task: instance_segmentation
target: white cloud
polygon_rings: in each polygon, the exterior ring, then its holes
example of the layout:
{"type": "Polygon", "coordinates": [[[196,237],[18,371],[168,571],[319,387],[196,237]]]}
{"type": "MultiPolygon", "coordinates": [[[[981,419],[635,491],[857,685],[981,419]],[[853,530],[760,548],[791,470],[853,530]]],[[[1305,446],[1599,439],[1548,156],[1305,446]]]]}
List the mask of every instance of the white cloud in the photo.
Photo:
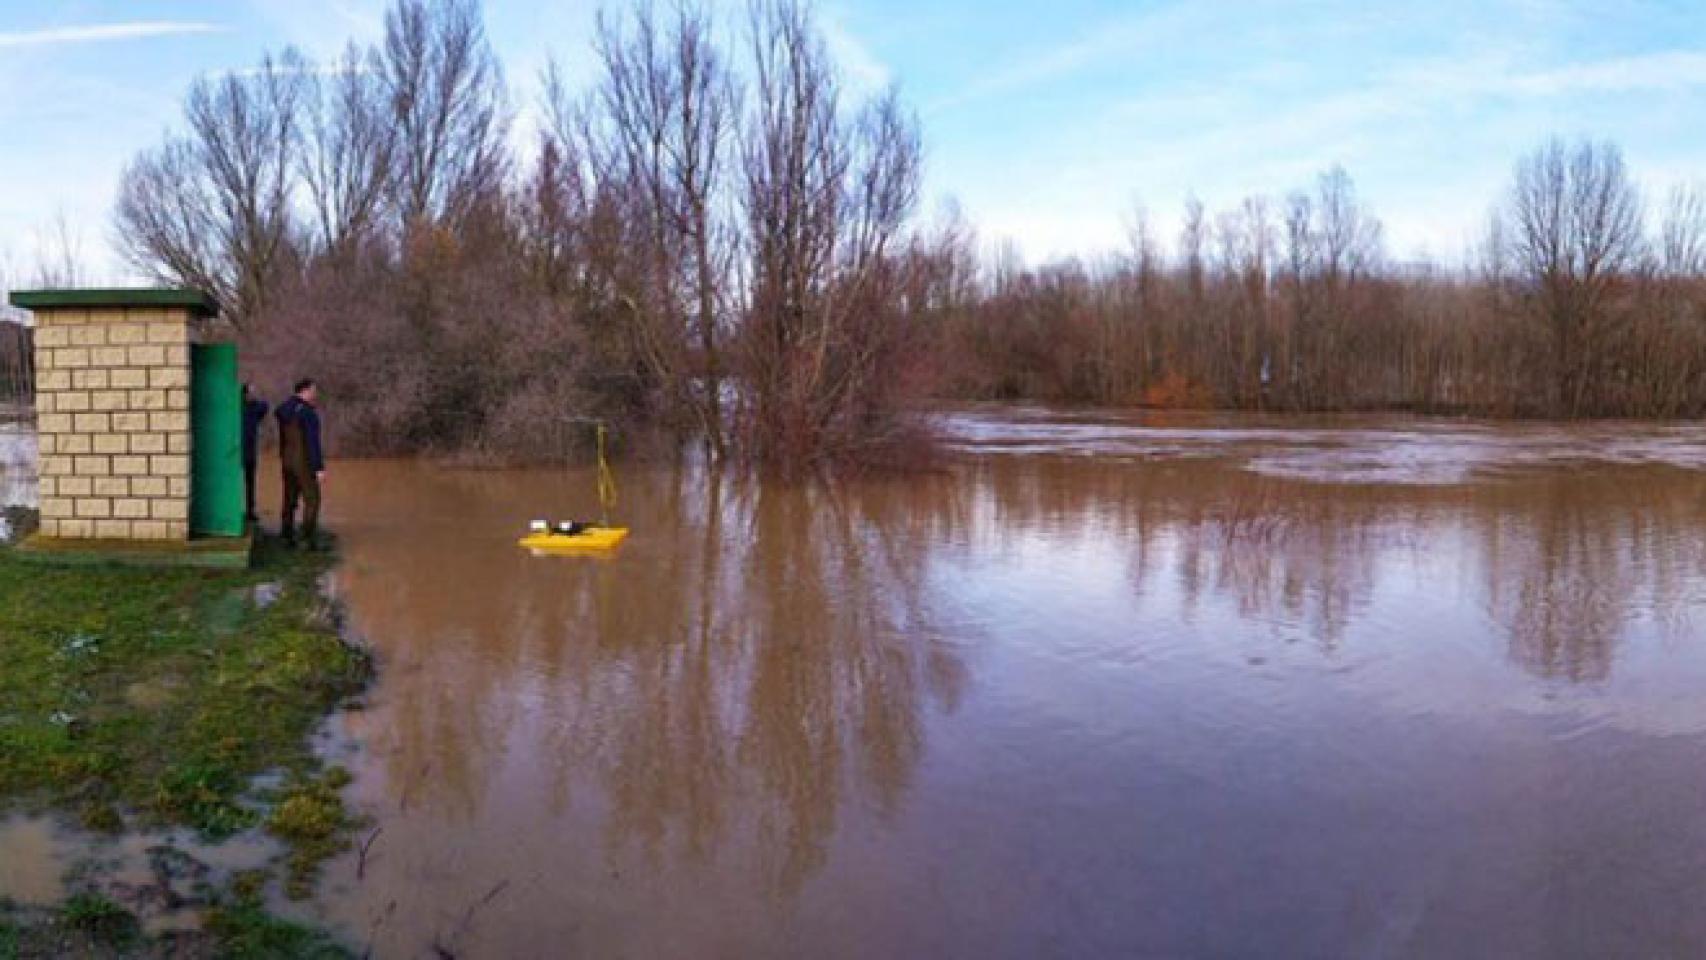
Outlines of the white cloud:
{"type": "Polygon", "coordinates": [[[275,49],[285,45],[294,46],[313,59],[328,60],[336,58],[350,42],[364,43],[379,39],[383,32],[383,0],[253,0],[253,11],[266,23],[268,36],[267,47],[275,49]]]}
{"type": "Polygon", "coordinates": [[[133,22],[76,26],[17,32],[0,32],[0,48],[19,48],[67,44],[121,41],[157,37],[218,32],[223,28],[211,23],[191,21],[137,21],[133,22]]]}
{"type": "Polygon", "coordinates": [[[1624,93],[1648,91],[1678,91],[1706,85],[1706,51],[1666,51],[1608,60],[1575,64],[1514,77],[1509,87],[1514,92],[1543,96],[1588,92],[1605,93],[1624,93]]]}
{"type": "Polygon", "coordinates": [[[292,66],[276,63],[269,67],[249,67],[225,71],[223,75],[246,79],[263,77],[270,73],[285,76],[322,77],[335,77],[353,75],[364,75],[371,72],[371,68],[361,63],[352,64],[340,61],[330,62],[307,62],[292,66]]]}
{"type": "Polygon", "coordinates": [[[827,50],[853,89],[862,92],[871,92],[886,88],[892,81],[892,71],[831,11],[820,17],[819,25],[827,50]]]}
{"type": "MultiPolygon", "coordinates": [[[[936,183],[963,196],[989,235],[1017,237],[1033,259],[1089,252],[1122,242],[1120,199],[1140,191],[1157,205],[1156,229],[1164,238],[1177,229],[1175,209],[1193,191],[1215,209],[1232,206],[1244,194],[1282,196],[1333,164],[1344,164],[1366,189],[1365,198],[1387,222],[1391,253],[1402,258],[1424,249],[1449,259],[1472,245],[1518,151],[1559,128],[1560,118],[1612,98],[1706,90],[1706,51],[1679,49],[1594,59],[1552,60],[1522,44],[1492,44],[1473,52],[1404,59],[1357,79],[1290,96],[1293,78],[1264,64],[1187,85],[1173,85],[1112,102],[1075,132],[1070,126],[1041,144],[1005,154],[998,172],[968,181],[950,173],[936,183]]],[[[1041,82],[1090,66],[1116,42],[1076,43],[989,78],[972,95],[1041,82]]],[[[1691,166],[1672,156],[1681,146],[1637,165],[1648,183],[1682,182],[1691,166]]],[[[1639,130],[1601,124],[1595,131],[1641,148],[1639,130]]],[[[1139,42],[1121,31],[1120,43],[1139,42]]]]}
{"type": "MultiPolygon", "coordinates": [[[[1146,14],[1102,23],[1070,40],[1034,52],[1028,56],[992,71],[960,90],[930,104],[930,112],[946,110],[1003,93],[1026,88],[1075,73],[1095,63],[1120,54],[1129,54],[1146,41],[1153,42],[1162,28],[1157,14],[1146,14]]],[[[1177,17],[1176,10],[1168,16],[1177,17]]]]}
{"type": "Polygon", "coordinates": [[[383,31],[383,14],[375,9],[352,6],[346,3],[333,2],[331,6],[334,13],[353,29],[360,36],[379,36],[383,31]]]}
{"type": "Polygon", "coordinates": [[[1238,80],[1222,86],[1120,103],[1109,112],[1110,123],[1137,131],[1174,131],[1144,146],[1143,163],[1150,169],[1202,171],[1232,157],[1247,182],[1267,180],[1266,186],[1299,176],[1298,163],[1317,170],[1332,163],[1353,163],[1356,153],[1378,154],[1414,124],[1435,122],[1448,111],[1469,109],[1488,99],[1538,99],[1685,90],[1706,86],[1706,54],[1683,50],[1538,68],[1517,66],[1509,55],[1493,54],[1472,58],[1428,58],[1402,63],[1360,86],[1279,106],[1260,93],[1241,97],[1225,94],[1227,88],[1261,92],[1263,84],[1238,80]]]}

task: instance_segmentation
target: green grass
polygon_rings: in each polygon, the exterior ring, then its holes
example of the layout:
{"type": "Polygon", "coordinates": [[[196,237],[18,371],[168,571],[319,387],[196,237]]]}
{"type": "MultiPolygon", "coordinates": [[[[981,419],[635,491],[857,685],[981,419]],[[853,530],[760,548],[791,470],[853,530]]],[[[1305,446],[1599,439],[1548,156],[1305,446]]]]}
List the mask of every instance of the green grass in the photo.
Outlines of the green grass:
{"type": "Polygon", "coordinates": [[[58,922],[61,927],[78,933],[96,943],[103,944],[117,952],[136,946],[142,939],[140,924],[135,916],[108,898],[96,894],[84,893],[73,896],[61,907],[58,922]]]}
{"type": "MultiPolygon", "coordinates": [[[[321,861],[346,848],[353,821],[337,793],[350,779],[342,768],[323,769],[310,748],[309,735],[331,710],[364,687],[372,675],[369,659],[340,638],[336,610],[323,598],[318,581],[333,562],[326,556],[286,553],[263,544],[255,570],[217,571],[100,566],[62,567],[21,561],[0,549],[0,808],[69,813],[88,829],[114,832],[143,827],[188,826],[215,840],[262,827],[288,845],[286,891],[295,898],[309,894],[321,861]],[[257,774],[283,771],[285,786],[271,792],[252,788],[257,774]]],[[[183,946],[145,937],[134,915],[101,895],[82,892],[52,911],[26,910],[0,902],[0,960],[31,956],[176,957],[183,946]]],[[[273,917],[262,907],[263,872],[217,896],[195,941],[196,956],[247,958],[350,956],[334,939],[319,931],[273,917]]]]}
{"type": "Polygon", "coordinates": [[[94,894],[80,894],[54,910],[29,910],[0,902],[0,960],[43,957],[111,958],[115,960],[212,957],[224,960],[349,960],[355,954],[323,932],[268,914],[255,891],[240,892],[209,910],[203,930],[158,937],[146,935],[137,916],[111,900],[94,894]]]}
{"type": "Polygon", "coordinates": [[[0,805],[72,811],[89,828],[115,830],[126,826],[188,825],[215,839],[259,824],[260,816],[245,794],[253,776],[275,768],[305,775],[317,766],[307,744],[310,731],[337,703],[362,688],[370,673],[367,657],[340,641],[333,613],[320,595],[316,580],[330,562],[321,557],[265,551],[256,570],[235,572],[97,567],[67,568],[23,563],[0,553],[0,805]],[[256,600],[260,585],[277,593],[269,604],[256,600]]]}
{"type": "Polygon", "coordinates": [[[94,894],[78,894],[53,911],[27,910],[0,900],[0,960],[13,960],[17,958],[59,956],[92,958],[150,956],[154,946],[143,933],[138,918],[110,899],[94,894]]]}
{"type": "Polygon", "coordinates": [[[291,847],[285,889],[291,899],[304,899],[310,897],[321,863],[351,847],[349,836],[362,822],[350,816],[343,804],[339,791],[350,782],[350,775],[341,767],[332,767],[319,777],[299,777],[279,796],[265,825],[268,832],[284,841],[291,847]]]}
{"type": "Polygon", "coordinates": [[[302,925],[278,918],[266,912],[254,896],[240,896],[232,902],[216,907],[209,914],[205,931],[217,946],[217,955],[232,960],[341,960],[354,956],[351,952],[324,933],[302,925]]]}

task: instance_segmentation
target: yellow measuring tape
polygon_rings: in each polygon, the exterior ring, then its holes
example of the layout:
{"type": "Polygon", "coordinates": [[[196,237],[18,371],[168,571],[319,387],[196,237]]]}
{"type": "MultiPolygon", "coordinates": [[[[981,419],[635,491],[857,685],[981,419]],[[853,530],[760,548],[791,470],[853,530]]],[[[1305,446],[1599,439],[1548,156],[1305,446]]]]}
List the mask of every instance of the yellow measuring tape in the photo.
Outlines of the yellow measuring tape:
{"type": "Polygon", "coordinates": [[[598,494],[603,514],[603,525],[608,526],[610,522],[610,513],[617,504],[617,486],[606,456],[606,440],[607,430],[603,422],[597,425],[597,474],[598,494]]]}

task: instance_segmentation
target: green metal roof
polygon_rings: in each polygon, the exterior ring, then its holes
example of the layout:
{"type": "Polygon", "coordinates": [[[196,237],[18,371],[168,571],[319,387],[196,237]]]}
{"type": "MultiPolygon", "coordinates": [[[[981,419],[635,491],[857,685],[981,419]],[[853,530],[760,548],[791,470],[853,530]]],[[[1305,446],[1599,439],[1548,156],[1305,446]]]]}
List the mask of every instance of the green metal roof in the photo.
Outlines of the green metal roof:
{"type": "Polygon", "coordinates": [[[211,296],[200,290],[184,288],[86,288],[82,289],[31,290],[12,291],[8,299],[12,306],[28,310],[83,309],[101,309],[139,307],[172,307],[188,309],[194,316],[213,317],[218,313],[217,305],[211,296]]]}

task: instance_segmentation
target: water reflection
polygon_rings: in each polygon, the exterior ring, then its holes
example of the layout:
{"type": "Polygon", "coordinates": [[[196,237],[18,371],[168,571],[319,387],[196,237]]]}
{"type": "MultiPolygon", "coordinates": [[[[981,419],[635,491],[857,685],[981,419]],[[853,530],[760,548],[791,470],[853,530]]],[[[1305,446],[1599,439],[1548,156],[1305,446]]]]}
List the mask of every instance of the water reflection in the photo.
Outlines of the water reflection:
{"type": "Polygon", "coordinates": [[[6,410],[0,406],[0,507],[23,506],[34,507],[37,499],[36,445],[31,426],[26,423],[8,420],[6,410]]]}
{"type": "Polygon", "coordinates": [[[1673,638],[1688,633],[1706,569],[1706,500],[1697,495],[1698,474],[1665,466],[1583,472],[1573,470],[1454,486],[1405,486],[1295,482],[1244,472],[1215,461],[1110,469],[1064,460],[1030,463],[994,462],[970,470],[1000,544],[1020,533],[1067,541],[1101,539],[1125,544],[1133,595],[1173,603],[1187,620],[1206,602],[1230,604],[1247,631],[1279,628],[1306,635],[1330,655],[1381,589],[1402,590],[1401,580],[1430,577],[1429,563],[1448,563],[1483,596],[1488,615],[1507,638],[1510,661],[1541,678],[1585,683],[1609,677],[1618,643],[1628,631],[1654,625],[1673,638]]]}
{"type": "MultiPolygon", "coordinates": [[[[1542,471],[1462,484],[1316,483],[1250,472],[1234,461],[1197,456],[1133,463],[1035,455],[973,458],[925,476],[794,488],[689,468],[629,469],[623,509],[637,533],[616,560],[537,560],[510,542],[532,515],[586,511],[592,481],[581,473],[448,471],[388,462],[344,465],[331,507],[348,555],[337,584],[382,657],[382,682],[370,709],[346,721],[368,744],[354,789],[385,831],[372,863],[334,868],[321,908],[387,955],[569,952],[721,955],[1327,953],[1461,947],[1486,924],[1452,925],[1499,905],[1514,918],[1490,943],[1533,946],[1535,928],[1597,903],[1641,947],[1647,906],[1670,895],[1648,883],[1614,894],[1588,880],[1536,908],[1531,874],[1493,870],[1461,889],[1449,877],[1482,867],[1480,849],[1521,858],[1578,846],[1547,831],[1593,833],[1601,810],[1627,804],[1668,823],[1696,778],[1646,784],[1649,800],[1594,772],[1609,743],[1654,761],[1670,747],[1645,735],[1706,732],[1706,711],[1689,692],[1706,671],[1688,624],[1706,599],[1706,521],[1691,472],[1661,465],[1542,471]],[[1536,769],[1571,780],[1578,797],[1537,832],[1531,826],[1536,769]],[[1191,923],[1205,903],[1241,903],[1223,926],[1191,923]]],[[[1706,926],[1678,922],[1666,943],[1706,943],[1706,926]]],[[[1634,841],[1619,858],[1653,853],[1634,841]]]]}
{"type": "Polygon", "coordinates": [[[1604,681],[1611,676],[1619,642],[1630,632],[1650,623],[1665,638],[1687,637],[1690,607],[1700,602],[1700,578],[1706,571],[1706,505],[1696,493],[1698,478],[1692,473],[1658,468],[1653,471],[1543,478],[1479,498],[1476,521],[1489,610],[1508,635],[1511,660],[1539,677],[1576,682],[1604,681]]]}
{"type": "MultiPolygon", "coordinates": [[[[1632,442],[1641,459],[1544,467],[1555,428],[1517,430],[1513,468],[1492,429],[1312,431],[1283,450],[1287,471],[1271,470],[1275,428],[1217,438],[1198,425],[1163,451],[1147,432],[1097,459],[1102,428],[1079,417],[1061,457],[1037,423],[1026,426],[1026,456],[980,453],[926,475],[798,488],[673,465],[625,468],[622,511],[637,533],[612,561],[528,558],[512,541],[529,518],[589,513],[593,480],[582,472],[446,470],[425,464],[337,463],[327,495],[346,556],[334,582],[383,664],[371,704],[340,722],[366,749],[338,757],[356,770],[353,800],[381,830],[369,856],[334,863],[314,910],[381,956],[459,956],[1630,955],[1706,953],[1706,925],[1691,898],[1706,847],[1697,756],[1706,743],[1706,655],[1697,621],[1706,604],[1706,501],[1665,431],[1632,442]],[[1396,444],[1435,467],[1459,447],[1499,469],[1462,483],[1318,482],[1391,473],[1367,466],[1396,444]]],[[[40,896],[64,860],[27,829],[0,828],[0,896],[40,896]]]]}
{"type": "MultiPolygon", "coordinates": [[[[783,488],[686,470],[631,489],[627,512],[642,535],[615,561],[535,559],[517,552],[508,537],[533,511],[562,510],[590,488],[580,478],[544,474],[418,473],[406,467],[360,464],[343,504],[349,558],[339,584],[360,628],[382,651],[388,693],[351,723],[372,742],[395,816],[436,823],[435,830],[489,826],[496,810],[515,831],[542,832],[585,817],[597,820],[610,871],[746,860],[758,884],[786,898],[821,868],[845,807],[858,802],[880,819],[899,808],[924,749],[926,709],[951,713],[965,685],[966,668],[923,592],[928,541],[903,529],[918,512],[909,487],[783,488]]],[[[492,877],[550,868],[507,846],[490,864],[492,877]]],[[[939,494],[960,497],[953,484],[936,483],[939,494]]]]}

